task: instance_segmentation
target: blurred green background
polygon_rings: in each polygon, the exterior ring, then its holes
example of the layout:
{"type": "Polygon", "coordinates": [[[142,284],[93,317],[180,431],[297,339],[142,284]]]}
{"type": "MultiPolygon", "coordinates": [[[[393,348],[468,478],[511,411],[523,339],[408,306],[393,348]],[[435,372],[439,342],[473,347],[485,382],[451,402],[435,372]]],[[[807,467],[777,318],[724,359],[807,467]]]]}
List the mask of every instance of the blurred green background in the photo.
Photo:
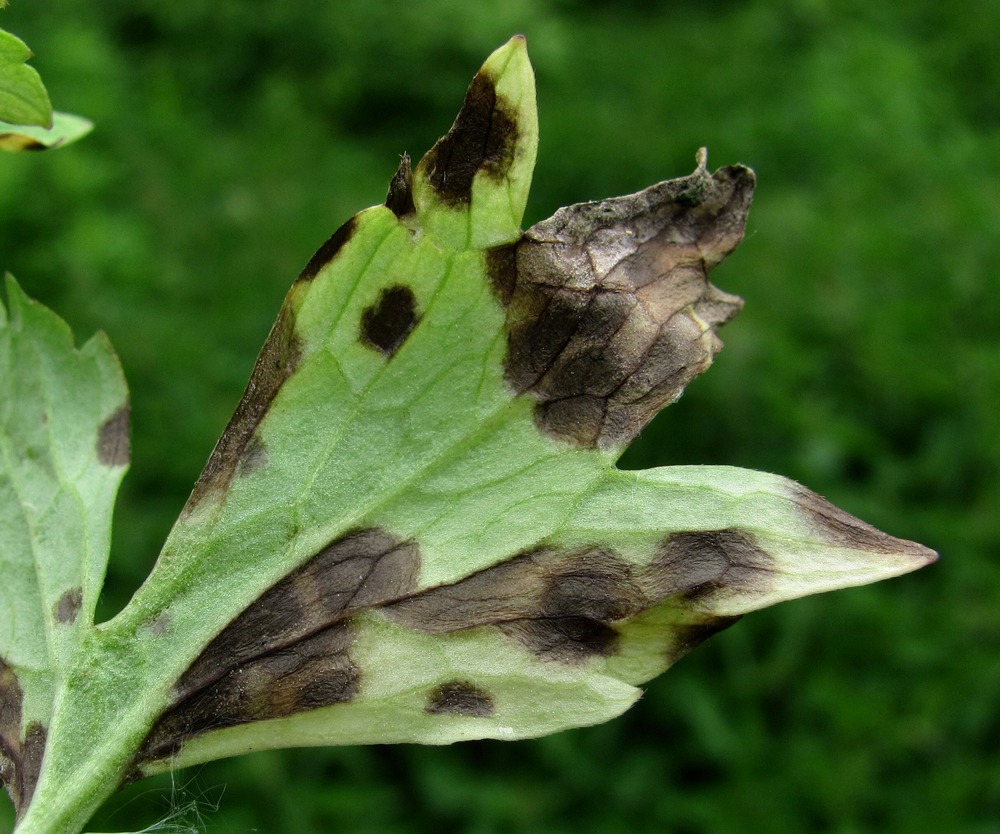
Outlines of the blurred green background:
{"type": "MultiPolygon", "coordinates": [[[[108,803],[91,829],[130,832],[168,816],[208,832],[935,832],[1000,832],[1000,294],[1000,4],[805,0],[604,4],[579,0],[517,0],[493,6],[453,0],[307,2],[14,0],[0,24],[28,41],[57,108],[92,117],[97,129],[78,145],[52,154],[0,155],[0,266],[68,320],[80,339],[104,328],[121,356],[133,397],[133,465],[119,502],[104,614],[115,612],[140,582],[232,409],[289,283],[330,232],[359,208],[380,202],[402,151],[418,156],[450,125],[470,78],[486,55],[515,32],[525,32],[537,74],[542,140],[527,225],[567,203],[624,193],[693,169],[696,148],[707,144],[711,168],[740,160],[756,168],[760,182],[745,241],[715,275],[716,284],[747,299],[747,309],[722,332],[727,345],[713,369],[644,433],[622,464],[727,463],[790,475],[888,532],[928,544],[943,553],[939,564],[893,582],[788,603],[746,618],[650,685],[642,702],[615,723],[531,742],[281,751],[215,764],[134,785],[108,803]]],[[[0,799],[0,830],[10,830],[11,812],[0,799]]]]}

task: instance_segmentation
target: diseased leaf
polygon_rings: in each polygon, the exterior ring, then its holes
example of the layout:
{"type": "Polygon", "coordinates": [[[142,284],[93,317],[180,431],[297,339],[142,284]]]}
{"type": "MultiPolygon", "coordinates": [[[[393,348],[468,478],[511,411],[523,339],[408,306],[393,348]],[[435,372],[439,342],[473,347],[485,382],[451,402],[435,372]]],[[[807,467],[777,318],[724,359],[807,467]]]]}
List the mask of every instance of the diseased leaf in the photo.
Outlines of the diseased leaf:
{"type": "Polygon", "coordinates": [[[7,32],[0,29],[0,120],[14,124],[47,128],[52,126],[52,110],[48,95],[38,73],[24,63],[31,57],[31,52],[22,40],[7,32]]]}
{"type": "Polygon", "coordinates": [[[94,128],[91,121],[76,115],[54,111],[52,115],[52,122],[50,128],[15,124],[0,120],[0,150],[13,151],[32,151],[49,150],[61,147],[76,141],[89,133],[94,128]]]}
{"type": "Polygon", "coordinates": [[[0,577],[0,763],[0,775],[19,812],[23,812],[31,797],[52,712],[70,666],[92,621],[109,551],[111,515],[115,493],[128,464],[128,398],[121,370],[106,338],[100,334],[77,351],[67,326],[50,312],[26,298],[12,278],[7,279],[8,311],[0,303],[0,577]]]}
{"type": "MultiPolygon", "coordinates": [[[[295,280],[253,370],[248,386],[144,585],[117,618],[86,631],[58,685],[64,692],[49,723],[45,760],[19,834],[76,830],[121,780],[249,751],[282,746],[525,738],[607,720],[635,703],[642,684],[745,613],[782,600],[906,573],[935,558],[927,549],[877,531],[785,478],[726,467],[675,467],[628,473],[614,466],[628,442],[710,362],[721,347],[716,332],[743,303],[708,283],[708,273],[742,238],[755,176],[741,165],[708,172],[703,151],[693,174],[627,196],[565,208],[523,233],[520,228],[537,146],[534,82],[523,39],[515,38],[491,56],[473,81],[455,125],[413,169],[404,155],[383,205],[364,210],[335,231],[295,280]]],[[[120,466],[124,412],[109,409],[91,451],[104,466],[120,466]]],[[[76,597],[45,599],[51,618],[77,607],[76,597]]],[[[81,583],[80,610],[89,610],[89,584],[81,583]]]]}

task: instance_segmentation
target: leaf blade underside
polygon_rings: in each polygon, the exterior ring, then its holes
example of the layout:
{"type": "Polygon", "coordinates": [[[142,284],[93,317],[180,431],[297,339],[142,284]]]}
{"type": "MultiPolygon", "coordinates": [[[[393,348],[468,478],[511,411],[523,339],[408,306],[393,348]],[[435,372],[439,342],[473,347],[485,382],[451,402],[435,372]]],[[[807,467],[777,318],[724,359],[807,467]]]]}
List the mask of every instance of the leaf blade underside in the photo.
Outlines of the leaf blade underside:
{"type": "Polygon", "coordinates": [[[11,277],[7,276],[7,312],[0,303],[0,576],[0,766],[0,773],[19,813],[23,812],[31,797],[54,704],[65,683],[67,673],[91,624],[110,549],[111,516],[115,494],[128,465],[128,397],[121,368],[106,338],[101,333],[77,350],[67,326],[52,313],[27,298],[11,277]]]}
{"type": "MultiPolygon", "coordinates": [[[[535,153],[534,88],[522,41],[516,39],[493,55],[476,78],[453,128],[411,172],[404,158],[385,205],[362,212],[335,234],[293,286],[243,401],[164,552],[213,537],[220,555],[251,539],[268,540],[251,561],[270,590],[255,601],[250,590],[226,586],[227,624],[173,688],[170,707],[146,740],[138,764],[145,773],[269,746],[526,737],[613,718],[639,697],[638,688],[699,642],[748,611],[782,599],[905,572],[925,562],[929,552],[877,533],[840,513],[840,539],[820,519],[821,498],[784,479],[722,468],[625,473],[612,463],[643,425],[709,364],[721,345],[714,333],[743,303],[708,284],[704,275],[739,243],[753,186],[753,173],[737,165],[710,175],[701,152],[696,173],[627,197],[563,209],[523,234],[518,230],[535,153]],[[874,565],[862,555],[874,546],[883,559],[874,565]],[[823,569],[802,569],[795,552],[823,569]]],[[[165,570],[164,580],[216,589],[232,570],[224,558],[165,570]]]]}
{"type": "Polygon", "coordinates": [[[528,737],[609,719],[635,702],[641,684],[748,611],[789,598],[906,573],[934,559],[929,550],[876,531],[784,478],[725,467],[681,467],[624,473],[614,462],[644,425],[710,364],[721,346],[716,332],[743,304],[709,283],[707,273],[740,242],[754,184],[752,170],[732,165],[710,174],[700,151],[695,172],[624,197],[567,207],[523,233],[520,229],[538,142],[534,82],[523,39],[516,37],[486,60],[452,128],[413,169],[404,155],[384,204],[363,211],[334,232],[293,283],[236,409],[144,585],[116,618],[89,630],[52,725],[37,796],[36,830],[61,830],[87,810],[54,811],[68,794],[96,804],[112,782],[253,750],[283,746],[528,737]]]}

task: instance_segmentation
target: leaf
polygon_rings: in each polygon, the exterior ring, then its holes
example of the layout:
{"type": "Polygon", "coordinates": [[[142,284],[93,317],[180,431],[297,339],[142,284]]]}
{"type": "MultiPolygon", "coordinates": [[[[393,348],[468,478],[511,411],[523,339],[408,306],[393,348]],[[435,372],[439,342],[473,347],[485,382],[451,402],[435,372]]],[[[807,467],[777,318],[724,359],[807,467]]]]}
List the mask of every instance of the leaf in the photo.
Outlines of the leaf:
{"type": "Polygon", "coordinates": [[[0,150],[11,151],[28,151],[49,150],[61,147],[76,141],[89,133],[93,128],[93,122],[80,116],[55,111],[52,115],[52,126],[48,128],[14,124],[0,120],[0,150]]]}
{"type": "Polygon", "coordinates": [[[20,39],[0,29],[0,120],[14,124],[47,128],[52,126],[52,110],[48,95],[38,73],[32,68],[25,65],[32,53],[20,39]]]}
{"type": "Polygon", "coordinates": [[[694,174],[624,197],[568,207],[523,233],[519,231],[538,142],[534,82],[522,37],[492,54],[474,80],[453,127],[413,169],[404,155],[385,201],[345,222],[311,259],[289,291],[243,395],[147,580],[119,616],[87,631],[57,697],[38,783],[18,834],[76,830],[121,780],[249,751],[282,746],[525,738],[610,719],[634,704],[643,683],[745,613],[781,600],[906,573],[935,558],[926,548],[881,533],[785,478],[726,467],[677,467],[626,473],[613,465],[630,440],[712,360],[721,345],[715,332],[743,303],[709,284],[706,273],[739,244],[754,183],[751,170],[734,165],[709,174],[702,151],[694,174]]]}
{"type": "Polygon", "coordinates": [[[113,500],[128,461],[128,398],[121,370],[105,336],[98,335],[77,351],[67,326],[44,307],[27,299],[12,278],[7,279],[9,317],[0,303],[0,575],[4,576],[0,588],[0,772],[17,808],[23,809],[30,799],[55,701],[72,658],[91,623],[108,557],[113,500]]]}

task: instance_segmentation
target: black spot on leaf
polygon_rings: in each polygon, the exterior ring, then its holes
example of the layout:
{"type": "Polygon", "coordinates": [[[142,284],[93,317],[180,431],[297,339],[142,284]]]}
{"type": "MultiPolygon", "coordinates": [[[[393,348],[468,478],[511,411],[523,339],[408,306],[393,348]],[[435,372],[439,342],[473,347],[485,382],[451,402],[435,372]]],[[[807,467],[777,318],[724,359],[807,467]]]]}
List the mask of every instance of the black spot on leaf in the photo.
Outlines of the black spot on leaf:
{"type": "Polygon", "coordinates": [[[375,303],[363,311],[361,319],[360,336],[363,343],[390,357],[399,349],[418,322],[415,297],[411,289],[401,285],[394,285],[381,291],[375,303]]]}
{"type": "Polygon", "coordinates": [[[677,626],[670,654],[680,656],[710,634],[736,621],[704,613],[704,606],[715,595],[730,593],[764,594],[770,586],[773,559],[757,546],[751,532],[735,529],[677,533],[667,538],[648,566],[634,566],[606,547],[565,550],[545,548],[516,556],[452,584],[432,588],[387,606],[384,613],[404,626],[432,634],[445,634],[485,626],[494,626],[543,659],[573,664],[618,652],[621,626],[643,611],[670,599],[679,610],[691,609],[686,623],[677,626]]]}
{"type": "Polygon", "coordinates": [[[312,257],[296,280],[300,282],[313,280],[322,268],[332,261],[341,249],[352,237],[357,225],[357,217],[352,217],[338,228],[333,234],[312,257]]]}
{"type": "Polygon", "coordinates": [[[82,589],[79,587],[75,587],[64,592],[54,606],[53,615],[56,622],[63,624],[71,624],[75,622],[82,604],[82,589]]]}
{"type": "Polygon", "coordinates": [[[468,681],[454,680],[440,685],[431,692],[425,710],[431,714],[446,714],[476,717],[488,717],[494,713],[495,707],[492,695],[468,681]]]}
{"type": "Polygon", "coordinates": [[[96,451],[99,462],[106,466],[126,466],[130,461],[129,422],[130,410],[127,402],[114,412],[99,428],[96,451]]]}
{"type": "Polygon", "coordinates": [[[474,177],[481,172],[498,181],[507,174],[513,158],[517,139],[517,126],[514,107],[497,93],[494,83],[487,75],[480,73],[474,79],[467,93],[464,104],[448,134],[441,138],[420,162],[426,168],[430,184],[444,202],[455,205],[468,204],[471,200],[471,190],[474,177]]]}
{"type": "Polygon", "coordinates": [[[413,214],[415,210],[412,191],[412,174],[410,155],[403,153],[399,166],[390,183],[385,204],[398,218],[413,214]]]}

